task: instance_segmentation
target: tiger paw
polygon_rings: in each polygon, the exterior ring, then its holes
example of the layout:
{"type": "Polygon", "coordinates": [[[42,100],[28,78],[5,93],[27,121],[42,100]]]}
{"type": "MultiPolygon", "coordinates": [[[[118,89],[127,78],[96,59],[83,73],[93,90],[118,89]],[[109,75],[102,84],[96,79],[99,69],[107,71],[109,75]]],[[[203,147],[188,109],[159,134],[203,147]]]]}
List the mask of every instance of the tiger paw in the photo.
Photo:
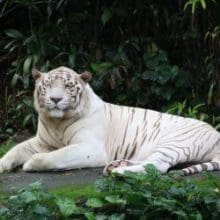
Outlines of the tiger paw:
{"type": "Polygon", "coordinates": [[[144,173],[145,171],[144,166],[140,165],[134,165],[130,166],[119,167],[112,169],[112,171],[110,172],[115,173],[121,174],[123,175],[126,171],[133,172],[144,173]]]}
{"type": "Polygon", "coordinates": [[[11,167],[9,163],[3,162],[3,160],[0,160],[0,173],[2,173],[6,171],[10,171],[11,170],[10,166],[11,167]]]}
{"type": "Polygon", "coordinates": [[[33,171],[32,161],[31,163],[30,159],[31,160],[30,158],[23,166],[23,171],[29,172],[27,171],[33,171]]]}
{"type": "Polygon", "coordinates": [[[27,172],[30,171],[39,171],[43,170],[44,166],[44,164],[43,166],[44,162],[43,153],[38,153],[34,155],[23,165],[23,170],[27,172]]]}
{"type": "Polygon", "coordinates": [[[103,173],[104,175],[108,175],[111,171],[112,173],[112,170],[118,167],[124,167],[128,165],[128,161],[126,160],[115,160],[111,162],[104,168],[103,173]]]}

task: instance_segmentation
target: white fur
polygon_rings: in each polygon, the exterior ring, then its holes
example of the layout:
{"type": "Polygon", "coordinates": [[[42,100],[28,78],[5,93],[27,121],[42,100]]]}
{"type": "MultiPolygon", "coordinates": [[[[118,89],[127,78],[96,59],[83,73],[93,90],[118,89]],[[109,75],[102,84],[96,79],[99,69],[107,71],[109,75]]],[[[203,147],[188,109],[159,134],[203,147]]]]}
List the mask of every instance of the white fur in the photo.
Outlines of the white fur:
{"type": "MultiPolygon", "coordinates": [[[[80,76],[68,68],[61,67],[52,71],[48,74],[57,73],[71,73],[74,81],[75,79],[82,90],[81,99],[77,97],[71,99],[70,93],[64,89],[62,82],[60,82],[53,88],[48,90],[44,100],[45,107],[41,107],[37,100],[35,91],[35,106],[39,114],[38,126],[38,130],[35,137],[16,146],[7,153],[0,161],[0,172],[11,169],[22,164],[25,171],[60,170],[88,167],[111,166],[113,160],[125,160],[130,161],[127,166],[121,166],[113,168],[112,172],[124,173],[126,171],[139,172],[143,172],[145,164],[154,164],[162,173],[166,172],[170,167],[180,163],[191,162],[205,162],[212,161],[220,163],[220,134],[214,129],[206,123],[192,119],[180,117],[154,111],[137,108],[132,108],[109,104],[101,100],[92,90],[89,85],[80,80],[80,76]],[[50,96],[60,97],[63,99],[57,104],[51,103],[50,96]]],[[[36,89],[40,84],[42,79],[39,79],[36,83],[36,89]]],[[[48,75],[42,75],[46,80],[48,75]]],[[[212,169],[209,164],[207,169],[212,170],[212,169]]],[[[203,170],[198,167],[199,172],[203,170]]],[[[72,95],[75,95],[73,90],[72,95]]]]}

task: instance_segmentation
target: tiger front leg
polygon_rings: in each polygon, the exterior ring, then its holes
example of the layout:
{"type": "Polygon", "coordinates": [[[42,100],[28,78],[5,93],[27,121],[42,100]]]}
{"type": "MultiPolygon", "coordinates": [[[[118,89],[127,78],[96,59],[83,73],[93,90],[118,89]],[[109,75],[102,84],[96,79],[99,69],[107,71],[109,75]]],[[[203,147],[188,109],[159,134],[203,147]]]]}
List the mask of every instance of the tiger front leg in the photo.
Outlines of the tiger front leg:
{"type": "Polygon", "coordinates": [[[35,153],[39,152],[39,150],[37,147],[38,143],[36,138],[32,138],[19,144],[14,147],[8,152],[0,159],[0,173],[4,172],[5,171],[9,171],[16,167],[17,167],[23,164],[31,158],[35,153]]]}
{"type": "Polygon", "coordinates": [[[23,171],[40,171],[61,170],[67,170],[79,168],[94,167],[100,167],[106,165],[106,153],[104,147],[97,145],[84,143],[71,145],[48,153],[40,153],[36,154],[25,163],[23,167],[23,171]]]}

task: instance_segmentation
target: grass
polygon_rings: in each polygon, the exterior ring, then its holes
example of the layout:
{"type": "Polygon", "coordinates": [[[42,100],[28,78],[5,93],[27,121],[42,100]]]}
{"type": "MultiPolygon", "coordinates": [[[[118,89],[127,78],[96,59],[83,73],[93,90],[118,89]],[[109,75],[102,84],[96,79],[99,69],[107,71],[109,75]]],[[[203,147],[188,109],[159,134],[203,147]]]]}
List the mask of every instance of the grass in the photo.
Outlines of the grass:
{"type": "Polygon", "coordinates": [[[209,186],[214,184],[218,186],[219,190],[220,188],[220,175],[214,175],[213,172],[202,172],[201,175],[201,177],[193,176],[194,175],[190,176],[184,178],[189,178],[193,183],[201,187],[206,187],[208,188],[209,186]]]}
{"type": "Polygon", "coordinates": [[[86,185],[79,185],[69,186],[57,188],[48,191],[52,194],[56,196],[60,196],[65,197],[71,199],[77,200],[81,200],[92,197],[100,197],[104,196],[104,193],[99,192],[95,191],[94,185],[93,183],[86,185]]]}
{"type": "MultiPolygon", "coordinates": [[[[65,198],[73,200],[80,203],[87,200],[87,198],[96,197],[100,198],[104,197],[104,193],[98,192],[95,191],[94,184],[87,184],[89,185],[77,186],[73,186],[59,187],[48,191],[50,194],[59,198],[65,198]]],[[[5,192],[1,190],[2,189],[1,185],[3,184],[0,184],[0,205],[1,203],[1,202],[5,201],[11,196],[15,194],[15,192],[5,192]]]]}

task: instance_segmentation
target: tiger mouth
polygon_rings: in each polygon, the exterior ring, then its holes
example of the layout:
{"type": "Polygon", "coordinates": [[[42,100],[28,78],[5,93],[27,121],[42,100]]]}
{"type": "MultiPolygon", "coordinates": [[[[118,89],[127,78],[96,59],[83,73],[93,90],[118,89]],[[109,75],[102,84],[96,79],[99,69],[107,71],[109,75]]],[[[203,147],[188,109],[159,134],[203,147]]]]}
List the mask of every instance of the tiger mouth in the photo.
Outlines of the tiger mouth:
{"type": "Polygon", "coordinates": [[[50,111],[54,111],[59,110],[63,111],[64,110],[58,107],[59,106],[56,106],[52,107],[47,107],[47,110],[50,111]]]}
{"type": "Polygon", "coordinates": [[[54,111],[58,111],[67,112],[73,109],[74,108],[69,107],[61,108],[56,106],[56,107],[49,109],[48,110],[49,112],[54,111]]]}

